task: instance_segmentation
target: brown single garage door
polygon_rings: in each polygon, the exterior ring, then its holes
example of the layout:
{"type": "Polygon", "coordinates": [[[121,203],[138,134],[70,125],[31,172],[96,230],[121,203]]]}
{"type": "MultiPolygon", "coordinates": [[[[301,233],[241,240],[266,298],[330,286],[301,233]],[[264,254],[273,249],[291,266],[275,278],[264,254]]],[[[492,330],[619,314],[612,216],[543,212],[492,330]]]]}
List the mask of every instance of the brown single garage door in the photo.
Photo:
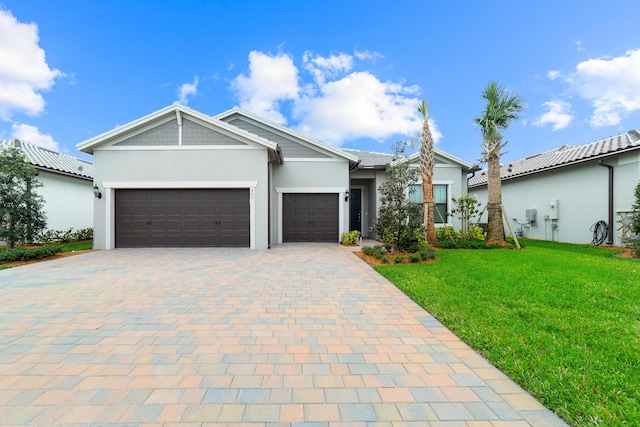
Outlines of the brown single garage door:
{"type": "Polygon", "coordinates": [[[248,247],[250,243],[250,214],[248,189],[120,189],[116,191],[115,214],[115,247],[248,247]]]}
{"type": "Polygon", "coordinates": [[[332,193],[283,193],[283,242],[338,242],[338,218],[339,214],[338,203],[338,194],[332,193]]]}

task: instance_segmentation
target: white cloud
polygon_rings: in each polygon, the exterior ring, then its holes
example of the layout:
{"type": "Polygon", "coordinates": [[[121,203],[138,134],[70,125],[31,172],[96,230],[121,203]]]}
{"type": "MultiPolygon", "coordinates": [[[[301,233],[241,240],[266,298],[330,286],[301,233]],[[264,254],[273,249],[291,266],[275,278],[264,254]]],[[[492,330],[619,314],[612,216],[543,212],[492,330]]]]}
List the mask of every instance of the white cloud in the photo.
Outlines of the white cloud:
{"type": "Polygon", "coordinates": [[[59,144],[50,135],[42,134],[35,125],[19,124],[14,123],[12,126],[12,139],[18,139],[35,144],[54,151],[59,151],[59,144]]]}
{"type": "Polygon", "coordinates": [[[553,132],[567,127],[571,122],[573,118],[573,115],[571,111],[571,105],[567,102],[559,100],[555,101],[549,101],[542,104],[543,106],[548,108],[550,110],[545,113],[534,122],[533,125],[538,126],[543,126],[551,123],[553,132]]]}
{"type": "Polygon", "coordinates": [[[547,77],[551,80],[554,80],[560,77],[560,72],[557,70],[552,70],[547,73],[547,77]]]}
{"type": "Polygon", "coordinates": [[[594,110],[589,122],[595,127],[617,125],[630,113],[640,109],[640,49],[626,51],[625,55],[611,58],[607,57],[586,60],[577,65],[575,71],[566,79],[572,90],[582,98],[592,102],[594,110]]]}
{"type": "MultiPolygon", "coordinates": [[[[308,83],[304,81],[291,56],[281,53],[274,55],[254,51],[249,54],[249,74],[237,76],[232,85],[241,103],[241,107],[282,124],[287,123],[282,110],[290,107],[290,115],[298,122],[291,127],[324,142],[338,146],[351,139],[370,138],[381,141],[394,136],[410,138],[422,127],[417,111],[420,87],[402,82],[383,82],[368,71],[355,71],[358,58],[378,57],[382,55],[370,53],[353,56],[341,53],[324,57],[306,51],[302,59],[302,70],[307,72],[308,83]]],[[[435,122],[430,121],[432,133],[436,141],[442,137],[435,122]]]]}
{"type": "Polygon", "coordinates": [[[30,115],[38,115],[43,111],[45,103],[40,92],[47,90],[53,86],[55,79],[63,75],[59,70],[50,68],[46,62],[45,53],[39,46],[38,28],[36,24],[18,22],[11,12],[0,8],[0,61],[0,119],[9,120],[13,112],[23,112],[30,115]]]}
{"type": "Polygon", "coordinates": [[[238,75],[231,85],[240,100],[240,107],[281,124],[286,124],[286,119],[279,110],[279,102],[296,99],[300,90],[298,83],[298,68],[294,65],[292,57],[283,53],[272,55],[257,51],[252,51],[249,55],[249,75],[238,75]]]}
{"type": "Polygon", "coordinates": [[[318,55],[314,56],[312,52],[306,51],[303,56],[303,61],[305,69],[311,73],[317,85],[324,85],[327,78],[332,78],[342,73],[350,71],[353,67],[353,57],[350,55],[342,53],[338,55],[332,55],[328,57],[323,57],[318,55]]]}
{"type": "Polygon", "coordinates": [[[195,76],[193,82],[194,83],[185,83],[180,86],[178,92],[179,102],[186,105],[189,97],[197,94],[198,88],[199,80],[198,76],[195,76]]]}
{"type": "Polygon", "coordinates": [[[319,96],[303,97],[295,106],[294,115],[300,122],[298,128],[305,133],[330,144],[339,145],[346,139],[353,139],[366,137],[382,140],[394,134],[410,136],[420,129],[420,119],[416,111],[419,103],[417,99],[406,95],[413,93],[414,88],[406,88],[399,84],[382,82],[369,72],[355,72],[338,80],[327,83],[321,87],[319,96]]]}
{"type": "Polygon", "coordinates": [[[362,51],[355,50],[354,55],[357,59],[362,60],[371,60],[375,62],[375,61],[384,57],[383,55],[377,52],[373,51],[366,50],[362,51]]]}
{"type": "Polygon", "coordinates": [[[584,52],[585,50],[585,48],[583,46],[583,41],[577,41],[575,42],[576,48],[576,50],[580,52],[584,52]]]}

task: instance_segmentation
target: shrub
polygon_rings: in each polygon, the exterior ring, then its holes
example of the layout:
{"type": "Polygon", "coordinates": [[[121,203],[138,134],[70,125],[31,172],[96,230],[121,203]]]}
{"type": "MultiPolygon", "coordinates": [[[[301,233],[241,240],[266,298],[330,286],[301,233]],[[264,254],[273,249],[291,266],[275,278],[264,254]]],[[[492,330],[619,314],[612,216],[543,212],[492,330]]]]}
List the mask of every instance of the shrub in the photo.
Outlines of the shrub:
{"type": "Polygon", "coordinates": [[[81,229],[75,232],[73,230],[73,226],[67,230],[47,230],[38,234],[36,241],[41,244],[64,243],[68,243],[74,240],[89,240],[93,238],[93,228],[87,228],[81,229]]]}
{"type": "Polygon", "coordinates": [[[421,260],[434,259],[436,258],[436,254],[434,249],[432,248],[422,248],[419,252],[419,253],[421,260]]]}
{"type": "Polygon", "coordinates": [[[439,240],[443,239],[444,240],[455,240],[460,238],[460,233],[453,228],[455,227],[449,226],[444,226],[446,227],[441,227],[436,229],[436,235],[438,239],[439,240]]]}
{"type": "Polygon", "coordinates": [[[344,245],[355,245],[359,244],[360,232],[357,230],[352,230],[354,231],[346,232],[341,234],[341,243],[344,245]]]}
{"type": "Polygon", "coordinates": [[[466,239],[471,240],[476,240],[483,241],[485,240],[484,231],[482,228],[478,226],[473,225],[468,228],[466,235],[466,239]]]}
{"type": "Polygon", "coordinates": [[[91,240],[93,237],[93,228],[85,228],[79,230],[75,232],[75,240],[91,240]]]}
{"type": "Polygon", "coordinates": [[[380,258],[380,261],[384,264],[388,264],[389,262],[388,256],[384,255],[380,258]]]}
{"type": "Polygon", "coordinates": [[[396,264],[401,263],[405,260],[404,256],[399,255],[395,255],[393,258],[393,262],[396,264]]]}
{"type": "Polygon", "coordinates": [[[387,251],[382,245],[376,245],[374,246],[364,246],[362,249],[362,253],[366,255],[376,257],[374,258],[381,259],[386,255],[387,251]]]}
{"type": "Polygon", "coordinates": [[[414,263],[415,263],[419,262],[422,258],[421,259],[421,254],[416,252],[417,253],[412,253],[408,255],[408,258],[409,262],[414,263]]]}
{"type": "Polygon", "coordinates": [[[32,259],[41,259],[55,254],[61,251],[61,246],[41,246],[43,247],[29,248],[15,248],[11,250],[0,250],[0,262],[9,262],[22,261],[32,259]]]}

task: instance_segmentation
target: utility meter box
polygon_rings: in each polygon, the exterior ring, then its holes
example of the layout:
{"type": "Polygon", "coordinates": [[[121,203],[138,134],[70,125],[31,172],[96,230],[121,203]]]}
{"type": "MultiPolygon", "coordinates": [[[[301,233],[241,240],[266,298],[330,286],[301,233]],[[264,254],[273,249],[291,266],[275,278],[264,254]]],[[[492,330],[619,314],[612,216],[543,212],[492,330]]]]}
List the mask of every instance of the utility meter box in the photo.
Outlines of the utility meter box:
{"type": "Polygon", "coordinates": [[[534,209],[529,209],[525,211],[525,216],[527,220],[529,223],[533,223],[537,222],[537,209],[533,208],[534,209]]]}
{"type": "Polygon", "coordinates": [[[552,220],[558,220],[559,206],[559,199],[555,199],[549,202],[549,218],[552,220]]]}

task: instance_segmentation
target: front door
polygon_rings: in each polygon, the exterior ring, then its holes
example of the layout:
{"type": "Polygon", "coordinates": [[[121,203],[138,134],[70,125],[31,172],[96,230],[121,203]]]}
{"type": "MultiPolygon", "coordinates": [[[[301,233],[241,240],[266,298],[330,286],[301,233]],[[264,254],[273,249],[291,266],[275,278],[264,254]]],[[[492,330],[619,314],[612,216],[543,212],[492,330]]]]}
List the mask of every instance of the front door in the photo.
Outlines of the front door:
{"type": "Polygon", "coordinates": [[[361,208],[362,206],[362,189],[351,189],[349,193],[350,207],[350,231],[356,230],[362,232],[361,208]]]}

